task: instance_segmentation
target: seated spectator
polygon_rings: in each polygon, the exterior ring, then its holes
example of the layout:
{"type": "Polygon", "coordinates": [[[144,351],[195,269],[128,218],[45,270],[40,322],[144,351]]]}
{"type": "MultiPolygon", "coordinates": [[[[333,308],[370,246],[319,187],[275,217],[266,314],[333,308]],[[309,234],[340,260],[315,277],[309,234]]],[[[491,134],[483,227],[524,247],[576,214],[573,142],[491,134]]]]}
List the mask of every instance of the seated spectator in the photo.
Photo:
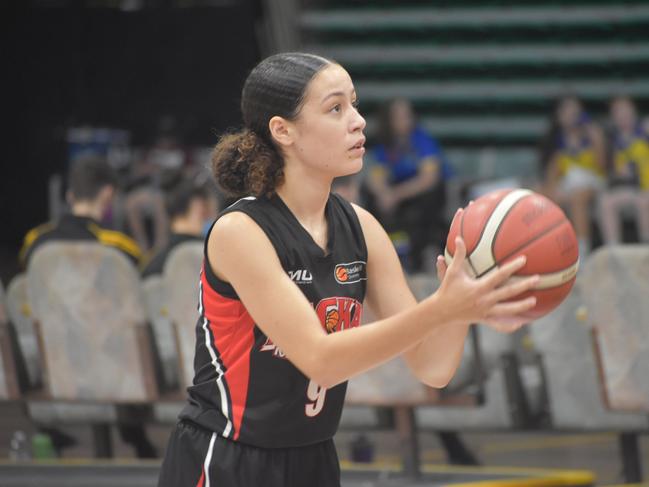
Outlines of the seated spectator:
{"type": "MultiPolygon", "coordinates": [[[[39,247],[53,241],[97,241],[102,244],[115,248],[122,252],[136,265],[141,256],[140,249],[134,241],[123,233],[102,228],[99,223],[111,204],[115,188],[115,175],[105,160],[93,156],[79,159],[72,165],[69,175],[67,198],[72,213],[63,216],[57,221],[40,225],[27,233],[20,254],[21,263],[25,267],[39,247]]],[[[152,458],[156,456],[155,448],[148,438],[143,425],[133,424],[133,418],[148,414],[148,407],[130,406],[121,406],[119,410],[121,417],[125,417],[125,424],[120,424],[119,429],[122,439],[133,446],[139,458],[152,458]]],[[[71,445],[70,437],[56,429],[41,429],[52,436],[54,442],[61,446],[71,445]]]]}
{"type": "Polygon", "coordinates": [[[213,199],[208,188],[204,185],[200,185],[188,180],[182,180],[170,189],[165,197],[166,210],[169,216],[171,224],[171,232],[168,244],[161,250],[152,256],[143,269],[143,277],[162,273],[166,260],[173,249],[184,242],[193,241],[202,242],[205,223],[211,216],[215,216],[216,210],[213,199]]]}
{"type": "Polygon", "coordinates": [[[335,178],[332,184],[331,191],[338,194],[348,201],[352,203],[358,204],[360,196],[360,189],[357,175],[351,175],[335,178]]]}
{"type": "Polygon", "coordinates": [[[639,237],[642,242],[649,243],[649,119],[642,125],[633,102],[629,97],[621,96],[613,99],[610,106],[610,116],[613,127],[611,142],[613,161],[612,173],[609,183],[610,188],[600,197],[600,224],[605,244],[613,244],[622,242],[620,219],[620,212],[625,208],[635,209],[639,237]]]}
{"type": "Polygon", "coordinates": [[[111,204],[115,189],[115,176],[113,171],[103,159],[92,156],[78,159],[72,166],[68,178],[68,190],[66,196],[71,212],[61,217],[58,221],[45,223],[31,230],[26,234],[20,254],[21,264],[25,267],[36,249],[47,242],[65,240],[73,241],[84,240],[95,240],[105,245],[113,247],[121,251],[136,264],[142,255],[140,249],[133,239],[122,233],[104,228],[99,224],[111,204]]]}
{"type": "Polygon", "coordinates": [[[573,224],[578,238],[580,255],[586,255],[590,250],[591,234],[590,230],[591,218],[591,205],[595,196],[605,186],[605,159],[604,138],[601,130],[590,118],[584,110],[580,101],[575,96],[566,96],[558,101],[548,133],[543,141],[541,149],[541,163],[545,173],[545,184],[543,190],[547,196],[566,208],[567,213],[573,224]]]}
{"type": "Polygon", "coordinates": [[[436,228],[446,228],[446,223],[442,219],[445,202],[444,178],[446,169],[442,152],[436,141],[417,125],[411,103],[404,99],[393,99],[380,111],[378,123],[378,136],[379,144],[373,149],[373,157],[376,162],[369,175],[368,188],[375,202],[375,210],[379,219],[389,232],[402,230],[407,233],[410,245],[409,260],[406,268],[412,272],[423,271],[423,252],[427,245],[433,243],[433,233],[436,228]]]}

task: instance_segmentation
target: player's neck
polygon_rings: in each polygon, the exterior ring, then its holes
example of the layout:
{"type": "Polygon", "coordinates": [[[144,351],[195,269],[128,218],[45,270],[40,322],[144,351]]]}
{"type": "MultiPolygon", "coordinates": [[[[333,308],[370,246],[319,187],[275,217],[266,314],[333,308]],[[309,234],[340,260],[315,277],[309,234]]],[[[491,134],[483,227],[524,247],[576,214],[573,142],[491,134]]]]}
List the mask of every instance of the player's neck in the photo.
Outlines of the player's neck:
{"type": "Polygon", "coordinates": [[[278,194],[301,224],[308,229],[317,229],[325,223],[325,207],[330,193],[331,181],[327,181],[321,174],[310,173],[300,165],[285,165],[284,183],[277,190],[278,194]]]}
{"type": "Polygon", "coordinates": [[[171,225],[171,231],[176,234],[192,235],[197,236],[201,236],[203,228],[202,226],[202,222],[195,218],[187,217],[185,218],[176,218],[172,220],[171,225]]]}
{"type": "Polygon", "coordinates": [[[101,204],[95,202],[87,201],[79,201],[73,203],[71,207],[71,213],[76,216],[93,218],[94,220],[99,221],[103,218],[104,208],[101,204]]]}

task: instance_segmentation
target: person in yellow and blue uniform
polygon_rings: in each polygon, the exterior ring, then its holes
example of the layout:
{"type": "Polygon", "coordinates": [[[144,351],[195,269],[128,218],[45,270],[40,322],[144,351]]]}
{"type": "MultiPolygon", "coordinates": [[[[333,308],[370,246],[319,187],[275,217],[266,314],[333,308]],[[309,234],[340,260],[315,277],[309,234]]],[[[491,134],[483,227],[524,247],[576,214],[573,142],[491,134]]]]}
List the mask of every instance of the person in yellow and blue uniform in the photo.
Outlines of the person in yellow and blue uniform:
{"type": "Polygon", "coordinates": [[[558,101],[549,132],[545,139],[541,161],[545,169],[545,185],[544,192],[551,198],[564,207],[575,228],[578,239],[581,255],[587,254],[590,249],[591,234],[590,229],[592,204],[598,194],[605,186],[605,147],[603,134],[600,128],[593,122],[585,111],[579,99],[573,96],[566,96],[558,101]]]}
{"type": "Polygon", "coordinates": [[[600,198],[600,223],[605,244],[621,243],[622,238],[620,215],[624,209],[631,209],[636,219],[639,237],[642,242],[649,243],[649,119],[642,123],[632,100],[624,95],[612,99],[610,106],[610,116],[613,128],[611,140],[613,165],[610,180],[610,187],[600,198]]]}

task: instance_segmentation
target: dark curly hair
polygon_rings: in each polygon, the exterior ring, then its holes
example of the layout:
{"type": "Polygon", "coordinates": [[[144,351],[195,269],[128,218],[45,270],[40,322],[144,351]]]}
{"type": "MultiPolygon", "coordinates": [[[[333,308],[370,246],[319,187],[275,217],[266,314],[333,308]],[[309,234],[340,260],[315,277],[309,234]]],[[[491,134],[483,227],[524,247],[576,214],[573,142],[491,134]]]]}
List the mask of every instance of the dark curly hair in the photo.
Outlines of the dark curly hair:
{"type": "Polygon", "coordinates": [[[305,53],[281,53],[269,57],[260,62],[247,77],[242,92],[241,108],[244,125],[242,130],[221,136],[212,153],[212,171],[218,184],[224,192],[233,197],[271,195],[283,180],[284,174],[284,161],[280,151],[273,141],[268,125],[272,116],[279,116],[293,121],[298,115],[302,105],[308,84],[319,71],[334,62],[319,56],[305,53]]]}

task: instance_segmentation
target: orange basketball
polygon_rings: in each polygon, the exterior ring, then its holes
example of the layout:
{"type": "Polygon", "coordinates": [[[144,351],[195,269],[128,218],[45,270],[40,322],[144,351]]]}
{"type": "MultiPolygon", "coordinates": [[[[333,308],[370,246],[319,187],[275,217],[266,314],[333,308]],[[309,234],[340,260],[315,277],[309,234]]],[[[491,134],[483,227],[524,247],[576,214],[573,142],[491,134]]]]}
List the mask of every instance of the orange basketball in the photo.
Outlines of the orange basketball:
{"type": "Polygon", "coordinates": [[[528,257],[525,266],[517,272],[518,276],[539,274],[541,279],[535,289],[515,297],[519,299],[532,295],[537,297],[537,305],[525,315],[531,319],[539,318],[557,307],[568,295],[575,281],[579,260],[577,239],[573,227],[561,209],[546,197],[525,189],[509,189],[495,191],[478,198],[474,203],[465,208],[461,215],[455,217],[450,227],[445,254],[446,263],[450,264],[455,251],[455,238],[460,235],[464,240],[467,250],[467,271],[474,276],[480,276],[520,255],[528,257]]]}

